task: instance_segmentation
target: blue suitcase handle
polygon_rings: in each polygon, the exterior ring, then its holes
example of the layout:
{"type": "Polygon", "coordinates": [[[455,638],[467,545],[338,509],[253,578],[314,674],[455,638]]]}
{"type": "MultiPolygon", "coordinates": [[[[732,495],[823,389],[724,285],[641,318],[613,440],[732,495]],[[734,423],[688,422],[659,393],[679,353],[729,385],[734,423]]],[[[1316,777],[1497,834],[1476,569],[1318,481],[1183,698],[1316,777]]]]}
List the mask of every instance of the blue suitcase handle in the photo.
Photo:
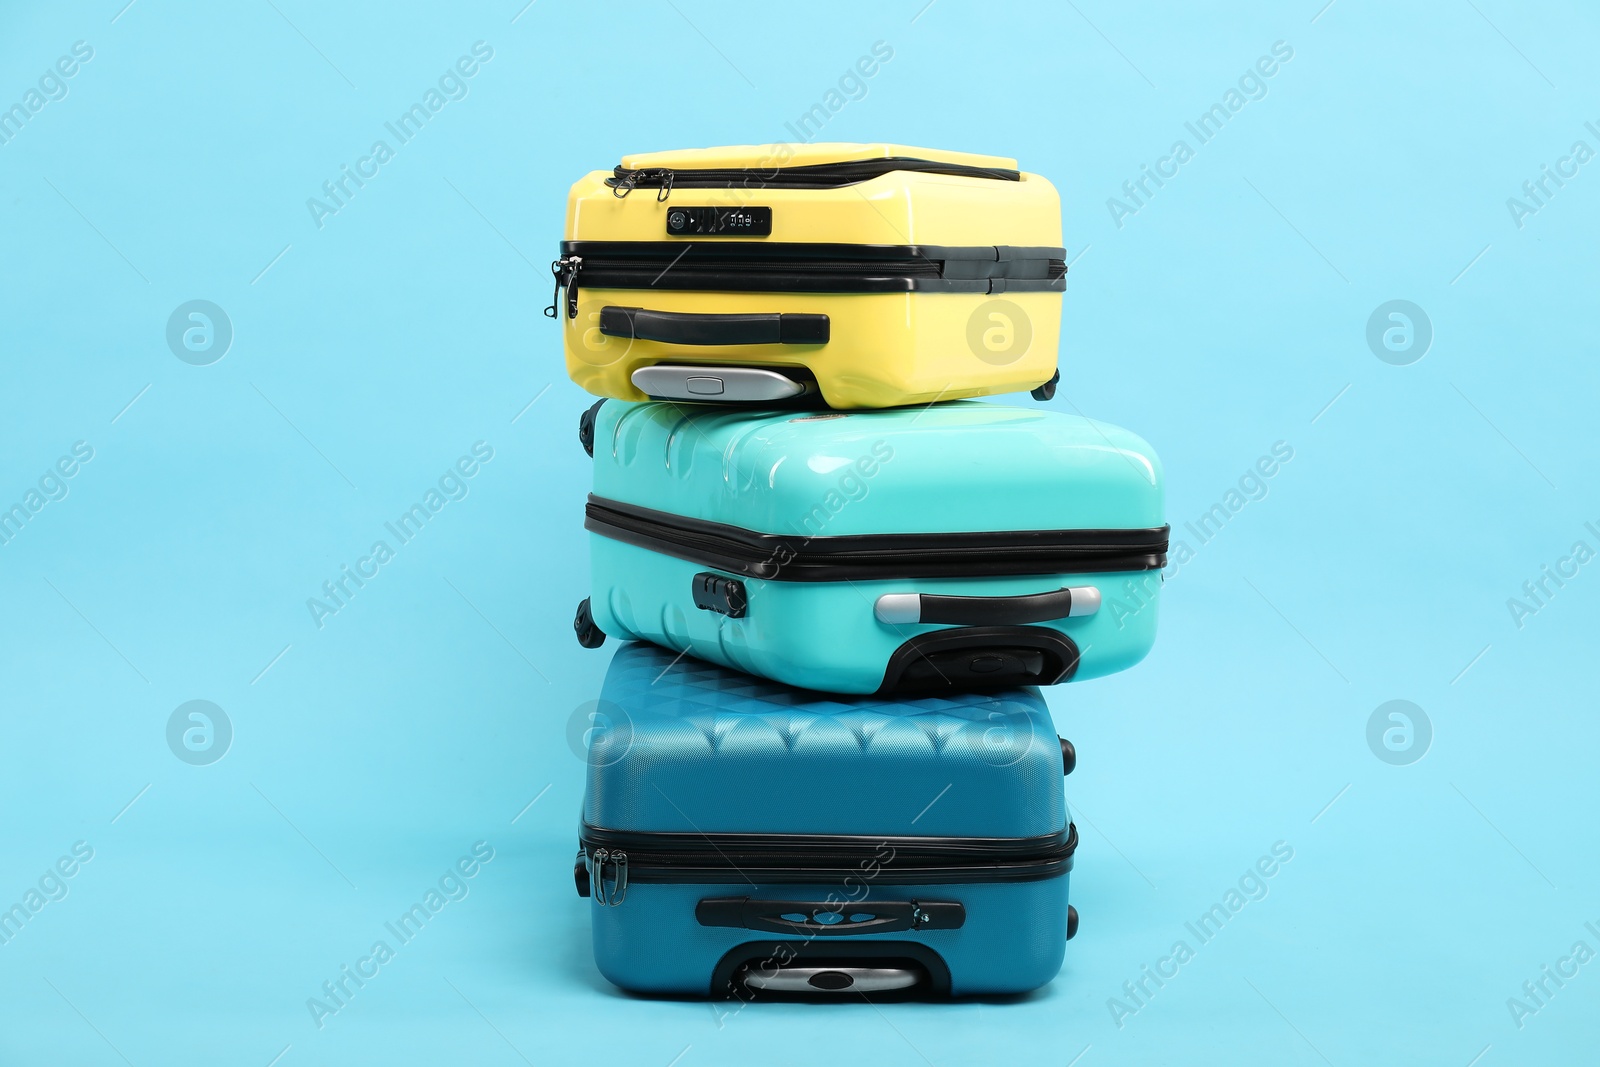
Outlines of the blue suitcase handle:
{"type": "Polygon", "coordinates": [[[857,904],[842,902],[756,900],[746,897],[704,899],[696,906],[696,918],[701,926],[738,928],[784,934],[808,934],[814,936],[835,936],[915,930],[958,929],[965,923],[965,907],[958,902],[938,901],[865,901],[857,904]]]}
{"type": "Polygon", "coordinates": [[[681,345],[710,346],[766,344],[826,344],[830,338],[830,320],[826,314],[788,313],[715,314],[662,312],[635,307],[605,306],[600,311],[599,328],[603,335],[681,345]]]}
{"type": "Polygon", "coordinates": [[[911,593],[883,594],[875,602],[875,615],[880,621],[890,624],[910,624],[921,623],[978,626],[1001,626],[1024,625],[1094,614],[1100,607],[1102,596],[1095,586],[1063,588],[1045,593],[995,597],[957,596],[911,593]]]}

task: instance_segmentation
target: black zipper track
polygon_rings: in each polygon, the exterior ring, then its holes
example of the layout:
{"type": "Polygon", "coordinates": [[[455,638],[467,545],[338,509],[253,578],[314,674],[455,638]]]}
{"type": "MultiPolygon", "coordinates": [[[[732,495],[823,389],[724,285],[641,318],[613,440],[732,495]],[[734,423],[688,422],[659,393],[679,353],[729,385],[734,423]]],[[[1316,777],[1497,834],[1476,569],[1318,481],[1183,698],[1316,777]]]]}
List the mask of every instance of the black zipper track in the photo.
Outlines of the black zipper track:
{"type": "Polygon", "coordinates": [[[625,853],[628,883],[702,884],[825,883],[852,878],[874,884],[966,884],[1033,881],[1057,877],[1070,871],[1079,836],[1072,823],[1062,832],[1041,837],[1014,839],[660,833],[616,831],[583,826],[579,847],[625,853]]]}
{"type": "Polygon", "coordinates": [[[1021,174],[1016,170],[970,166],[909,157],[888,157],[878,159],[847,161],[790,167],[677,169],[664,167],[628,169],[618,165],[605,183],[615,190],[639,188],[670,189],[677,187],[692,188],[832,188],[861,182],[897,171],[908,171],[1018,182],[1021,174]]]}
{"type": "MultiPolygon", "coordinates": [[[[900,292],[956,288],[942,283],[937,264],[908,261],[896,264],[865,262],[808,263],[801,261],[750,261],[715,264],[700,262],[669,266],[666,261],[608,260],[593,262],[585,257],[581,280],[584,288],[849,293],[900,292]]],[[[961,288],[984,293],[988,287],[970,281],[961,288]]]]}
{"type": "Polygon", "coordinates": [[[971,262],[1062,261],[1066,251],[1060,246],[973,245],[938,245],[918,244],[890,245],[835,242],[792,242],[707,240],[703,243],[680,239],[653,241],[563,240],[561,253],[583,255],[587,264],[591,257],[613,256],[646,259],[659,268],[662,259],[683,264],[706,260],[747,262],[751,260],[771,259],[786,265],[798,261],[911,264],[907,269],[939,272],[947,261],[971,262]]]}
{"type": "Polygon", "coordinates": [[[1064,291],[1067,267],[1063,248],[1007,246],[898,246],[787,242],[749,242],[727,243],[564,241],[560,263],[582,261],[575,281],[586,288],[862,293],[918,291],[947,292],[1064,291]]]}
{"type": "Polygon", "coordinates": [[[602,536],[723,571],[757,578],[795,582],[1061,574],[1153,570],[1165,567],[1170,526],[1150,529],[1005,531],[972,533],[874,534],[821,537],[786,537],[626,504],[591,494],[587,503],[585,528],[602,536]]]}

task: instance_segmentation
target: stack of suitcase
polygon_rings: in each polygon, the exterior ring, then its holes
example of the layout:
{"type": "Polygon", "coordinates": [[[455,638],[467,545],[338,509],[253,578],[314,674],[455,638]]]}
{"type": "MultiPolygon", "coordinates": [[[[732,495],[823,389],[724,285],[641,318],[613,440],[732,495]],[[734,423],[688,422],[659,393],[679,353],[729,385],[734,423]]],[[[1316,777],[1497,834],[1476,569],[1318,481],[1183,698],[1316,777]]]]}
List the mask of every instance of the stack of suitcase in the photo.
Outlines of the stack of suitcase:
{"type": "Polygon", "coordinates": [[[1038,686],[1096,677],[1130,667],[1150,650],[1167,541],[1159,460],[1132,432],[1040,406],[1054,395],[1065,260],[1055,188],[1007,159],[888,145],[818,144],[693,150],[630,157],[572,187],[553,303],[573,380],[603,398],[580,419],[579,436],[595,467],[585,526],[591,533],[592,593],[578,608],[574,630],[585,648],[620,638],[600,699],[606,729],[592,732],[575,885],[590,901],[595,961],[608,980],[630,990],[722,996],[1013,993],[1051,981],[1078,920],[1066,897],[1076,838],[1061,787],[1076,755],[1056,732],[1038,686]],[[1031,391],[1029,407],[966,398],[1031,391]]]}

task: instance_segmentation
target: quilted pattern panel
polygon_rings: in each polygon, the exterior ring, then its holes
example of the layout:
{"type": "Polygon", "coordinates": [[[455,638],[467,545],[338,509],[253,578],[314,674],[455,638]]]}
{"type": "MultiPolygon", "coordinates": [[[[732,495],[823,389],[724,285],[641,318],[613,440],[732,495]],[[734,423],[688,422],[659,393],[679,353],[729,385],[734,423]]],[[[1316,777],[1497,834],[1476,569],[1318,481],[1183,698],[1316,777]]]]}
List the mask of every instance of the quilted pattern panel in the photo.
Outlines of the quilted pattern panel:
{"type": "Polygon", "coordinates": [[[601,696],[602,729],[591,731],[585,817],[593,825],[625,830],[1005,837],[1034,836],[1060,831],[1066,822],[1059,743],[1046,706],[1037,689],[915,698],[854,698],[794,689],[640,643],[622,646],[611,663],[601,696]]]}

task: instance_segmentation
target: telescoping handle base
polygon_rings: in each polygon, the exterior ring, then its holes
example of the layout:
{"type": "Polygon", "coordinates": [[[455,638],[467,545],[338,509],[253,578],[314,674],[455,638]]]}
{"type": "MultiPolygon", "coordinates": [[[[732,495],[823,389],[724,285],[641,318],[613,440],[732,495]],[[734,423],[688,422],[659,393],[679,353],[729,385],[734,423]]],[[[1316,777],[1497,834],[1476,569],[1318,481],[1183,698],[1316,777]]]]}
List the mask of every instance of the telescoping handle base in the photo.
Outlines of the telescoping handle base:
{"type": "Polygon", "coordinates": [[[776,369],[730,365],[702,365],[654,364],[635,369],[629,378],[636,388],[653,398],[702,402],[737,403],[793,401],[815,391],[815,383],[776,369]]]}
{"type": "Polygon", "coordinates": [[[735,976],[744,986],[776,993],[873,993],[914,989],[926,982],[926,973],[911,967],[881,967],[842,963],[837,965],[792,965],[765,970],[752,966],[743,969],[735,976]]]}
{"type": "Polygon", "coordinates": [[[704,899],[698,903],[695,914],[700,926],[731,927],[790,935],[837,936],[917,930],[959,929],[965,922],[966,912],[962,903],[945,901],[866,901],[852,904],[847,902],[762,900],[745,897],[704,899]]]}

